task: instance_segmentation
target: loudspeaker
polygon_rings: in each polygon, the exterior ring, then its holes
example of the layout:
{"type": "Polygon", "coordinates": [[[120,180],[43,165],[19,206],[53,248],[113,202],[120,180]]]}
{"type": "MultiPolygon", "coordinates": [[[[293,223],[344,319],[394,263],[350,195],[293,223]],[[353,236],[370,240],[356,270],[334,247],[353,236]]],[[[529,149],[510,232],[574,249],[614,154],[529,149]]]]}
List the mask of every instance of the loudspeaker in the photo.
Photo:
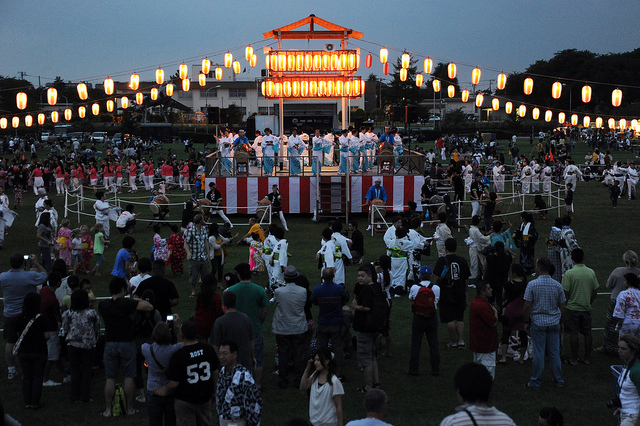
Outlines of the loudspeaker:
{"type": "Polygon", "coordinates": [[[208,106],[207,111],[208,124],[220,124],[220,107],[209,107],[208,106]]]}
{"type": "Polygon", "coordinates": [[[416,106],[405,106],[405,122],[408,123],[414,123],[418,121],[418,107],[416,106]]]}
{"type": "Polygon", "coordinates": [[[404,115],[402,107],[398,106],[391,106],[389,111],[389,115],[390,121],[401,121],[404,119],[404,115]]]}

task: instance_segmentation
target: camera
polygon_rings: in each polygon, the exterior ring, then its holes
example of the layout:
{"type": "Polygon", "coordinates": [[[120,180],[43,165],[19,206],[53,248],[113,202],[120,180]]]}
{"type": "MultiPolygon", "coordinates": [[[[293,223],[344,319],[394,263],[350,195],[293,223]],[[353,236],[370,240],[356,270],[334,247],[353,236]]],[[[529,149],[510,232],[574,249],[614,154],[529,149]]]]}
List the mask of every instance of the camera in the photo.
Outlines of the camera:
{"type": "Polygon", "coordinates": [[[173,322],[174,320],[174,315],[170,314],[166,316],[166,321],[169,322],[173,322]]]}
{"type": "Polygon", "coordinates": [[[614,408],[621,408],[621,402],[619,397],[615,397],[606,403],[607,408],[611,409],[614,408]]]}
{"type": "Polygon", "coordinates": [[[30,256],[31,255],[26,254],[25,256],[24,254],[24,260],[29,260],[30,256]]]}

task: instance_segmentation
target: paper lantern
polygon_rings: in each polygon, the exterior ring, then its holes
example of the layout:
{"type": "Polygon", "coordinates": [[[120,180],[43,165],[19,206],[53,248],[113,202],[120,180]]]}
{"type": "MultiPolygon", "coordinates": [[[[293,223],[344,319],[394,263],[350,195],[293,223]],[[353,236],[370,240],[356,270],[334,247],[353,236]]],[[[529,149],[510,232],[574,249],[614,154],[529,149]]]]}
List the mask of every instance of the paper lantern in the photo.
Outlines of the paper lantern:
{"type": "Polygon", "coordinates": [[[108,99],[106,103],[106,107],[108,112],[113,112],[115,108],[115,103],[112,99],[108,99]]]}
{"type": "Polygon", "coordinates": [[[164,83],[164,73],[163,69],[159,68],[158,68],[155,73],[156,84],[161,85],[164,83]]]}
{"type": "Polygon", "coordinates": [[[481,70],[477,67],[472,70],[472,76],[471,81],[473,85],[475,85],[479,84],[480,79],[481,75],[481,70]]]}
{"type": "Polygon", "coordinates": [[[478,93],[476,96],[475,103],[476,107],[481,108],[483,104],[484,100],[484,97],[482,93],[478,93]]]}
{"type": "Polygon", "coordinates": [[[564,112],[560,112],[558,115],[558,120],[559,124],[563,124],[565,121],[565,114],[564,112]]]}
{"type": "MultiPolygon", "coordinates": [[[[224,66],[227,68],[231,68],[231,67],[233,63],[233,55],[229,52],[227,52],[224,56],[224,66]]],[[[286,56],[283,55],[283,56],[286,60],[286,56]]]]}
{"type": "Polygon", "coordinates": [[[291,82],[287,80],[288,81],[284,81],[283,86],[283,93],[285,97],[290,97],[291,95],[292,90],[291,87],[291,82]]]}
{"type": "Polygon", "coordinates": [[[6,129],[8,125],[8,121],[7,118],[3,117],[1,118],[0,119],[0,129],[6,129]]]}
{"type": "Polygon", "coordinates": [[[159,93],[158,88],[154,87],[155,88],[152,88],[150,92],[150,96],[153,101],[157,100],[158,98],[159,93]]]}
{"type": "Polygon", "coordinates": [[[199,80],[199,85],[202,87],[206,86],[206,74],[205,74],[201,72],[199,75],[198,82],[199,80]]]}
{"type": "Polygon", "coordinates": [[[292,84],[292,94],[294,97],[298,97],[300,96],[300,92],[301,84],[299,80],[294,80],[292,84]]]}
{"type": "Polygon", "coordinates": [[[631,127],[635,130],[638,125],[638,121],[637,119],[633,119],[631,122],[631,127]]]}
{"type": "Polygon", "coordinates": [[[440,92],[441,88],[441,83],[438,79],[434,79],[432,83],[433,88],[434,92],[440,92]]]}
{"type": "Polygon", "coordinates": [[[136,101],[136,104],[141,105],[142,105],[144,100],[144,96],[143,93],[139,92],[137,92],[135,97],[136,101]]]}
{"type": "Polygon", "coordinates": [[[54,106],[57,102],[57,90],[54,88],[52,87],[47,90],[47,100],[49,104],[50,105],[54,106]]]}
{"type": "Polygon", "coordinates": [[[505,105],[505,113],[507,114],[511,114],[513,110],[513,105],[511,101],[507,101],[505,105]]]}
{"type": "Polygon", "coordinates": [[[411,56],[407,53],[403,53],[401,57],[401,62],[402,68],[406,69],[409,68],[411,59],[411,56]]]}
{"type": "Polygon", "coordinates": [[[129,88],[132,90],[138,90],[140,81],[139,75],[135,73],[131,75],[130,79],[129,88]]]}
{"type": "Polygon", "coordinates": [[[618,107],[621,105],[622,97],[622,92],[620,89],[616,89],[612,91],[612,95],[611,100],[612,98],[612,104],[614,107],[618,107]]]}
{"type": "Polygon", "coordinates": [[[619,126],[621,130],[625,130],[627,124],[626,119],[622,118],[619,121],[619,126]]]}
{"type": "Polygon", "coordinates": [[[66,108],[64,111],[64,117],[66,121],[70,121],[72,118],[72,112],[71,108],[66,108]]]}
{"type": "Polygon", "coordinates": [[[492,109],[495,111],[499,110],[500,106],[500,102],[498,98],[493,98],[492,101],[492,109]]]}
{"type": "Polygon", "coordinates": [[[309,84],[309,95],[313,97],[317,96],[318,92],[318,83],[316,80],[312,80],[309,84]]]}
{"type": "Polygon", "coordinates": [[[174,90],[174,86],[172,83],[168,83],[165,88],[166,94],[166,95],[170,97],[173,96],[174,90]]]}
{"type": "MultiPolygon", "coordinates": [[[[211,66],[211,61],[207,58],[206,58],[202,60],[201,71],[203,73],[206,75],[209,74],[211,66]]],[[[160,84],[162,83],[157,83],[160,84]]]]}
{"type": "Polygon", "coordinates": [[[241,71],[241,67],[239,61],[234,61],[233,64],[233,70],[236,75],[240,73],[241,71]]]}
{"type": "Polygon", "coordinates": [[[591,120],[589,116],[585,116],[583,119],[583,126],[586,127],[590,127],[591,120]]]}
{"type": "Polygon", "coordinates": [[[526,115],[527,107],[524,105],[520,105],[518,109],[518,115],[522,118],[524,118],[526,115]]]}
{"type": "Polygon", "coordinates": [[[578,116],[577,114],[573,114],[571,117],[571,123],[573,126],[577,126],[578,124],[578,116]]]}
{"type": "Polygon", "coordinates": [[[457,72],[457,68],[455,64],[453,63],[449,63],[447,69],[449,79],[452,80],[456,78],[457,72]]]}
{"type": "Polygon", "coordinates": [[[417,87],[421,87],[423,84],[423,75],[420,73],[416,75],[416,78],[415,82],[417,87]]]}
{"type": "Polygon", "coordinates": [[[529,95],[532,93],[533,87],[534,82],[532,78],[529,77],[524,80],[524,93],[525,95],[529,95]]]}
{"type": "MultiPolygon", "coordinates": [[[[603,120],[602,117],[597,117],[595,121],[595,125],[597,129],[599,129],[601,128],[603,124],[603,120]]],[[[615,119],[614,121],[614,126],[615,124],[615,119]]]]}
{"type": "Polygon", "coordinates": [[[607,123],[609,128],[611,129],[615,129],[615,119],[613,118],[609,118],[607,123]]]}
{"type": "Polygon", "coordinates": [[[38,123],[40,125],[44,125],[46,118],[45,114],[43,113],[39,113],[37,117],[38,123]]]}
{"type": "Polygon", "coordinates": [[[250,61],[252,56],[253,56],[254,52],[253,48],[250,45],[245,48],[245,57],[246,61],[250,61]]]}
{"type": "Polygon", "coordinates": [[[399,77],[402,82],[406,81],[408,73],[406,68],[401,68],[403,69],[400,69],[399,77]]]}
{"type": "Polygon", "coordinates": [[[27,97],[26,93],[22,92],[18,92],[16,96],[16,104],[18,109],[23,110],[26,108],[27,104],[27,97]]]}
{"type": "Polygon", "coordinates": [[[33,116],[31,115],[26,115],[25,118],[25,126],[27,127],[31,127],[33,124],[33,116]]]}
{"type": "Polygon", "coordinates": [[[540,116],[540,112],[539,108],[535,107],[532,111],[532,116],[533,120],[538,120],[540,116]]]}
{"type": "Polygon", "coordinates": [[[129,106],[129,100],[127,96],[123,96],[121,99],[121,106],[123,109],[127,109],[129,106]]]}
{"type": "Polygon", "coordinates": [[[20,124],[20,118],[16,116],[15,115],[12,119],[12,127],[14,128],[18,128],[20,124]]]}
{"type": "Polygon", "coordinates": [[[545,122],[550,122],[552,120],[553,114],[551,110],[547,110],[545,113],[545,122]]]}
{"type": "Polygon", "coordinates": [[[309,94],[309,81],[305,79],[305,80],[302,81],[300,87],[300,93],[302,97],[307,97],[309,94]]]}
{"type": "Polygon", "coordinates": [[[453,85],[448,85],[447,89],[447,93],[449,98],[453,98],[455,95],[455,86],[453,85]]]}
{"type": "Polygon", "coordinates": [[[504,89],[506,86],[507,77],[506,76],[504,73],[500,73],[497,77],[497,81],[496,79],[497,85],[497,89],[500,90],[504,90],[504,89]]]}
{"type": "Polygon", "coordinates": [[[275,90],[274,90],[276,98],[277,97],[282,97],[283,92],[282,83],[278,82],[276,82],[275,85],[275,90]]]}
{"type": "Polygon", "coordinates": [[[423,66],[424,72],[427,74],[431,74],[431,73],[433,70],[433,63],[432,59],[428,58],[427,57],[424,61],[423,66]]]}
{"type": "Polygon", "coordinates": [[[188,92],[190,89],[190,81],[189,79],[186,79],[182,80],[182,91],[184,92],[188,92]]]}
{"type": "Polygon", "coordinates": [[[186,63],[182,63],[179,67],[179,78],[183,80],[188,78],[188,66],[186,63]]]}
{"type": "Polygon", "coordinates": [[[95,116],[99,115],[100,111],[100,104],[98,103],[93,103],[92,106],[92,114],[95,116]]]}
{"type": "Polygon", "coordinates": [[[84,106],[80,106],[78,109],[78,116],[81,118],[85,118],[86,114],[86,107],[84,106]]]}
{"type": "Polygon", "coordinates": [[[557,81],[553,83],[552,88],[552,98],[554,99],[558,99],[561,97],[562,89],[562,83],[561,83],[558,81],[557,81]]]}
{"type": "Polygon", "coordinates": [[[332,96],[336,94],[336,86],[334,81],[333,80],[329,80],[326,85],[326,95],[328,96],[332,96]]]}
{"type": "Polygon", "coordinates": [[[215,76],[216,80],[220,81],[222,79],[223,75],[223,70],[221,67],[217,67],[215,71],[215,76]]]}
{"type": "Polygon", "coordinates": [[[300,53],[297,53],[295,57],[295,63],[296,61],[295,67],[295,71],[300,72],[304,71],[305,62],[304,58],[304,54],[300,53]]]}
{"type": "Polygon", "coordinates": [[[590,86],[589,85],[585,85],[584,87],[583,85],[581,92],[582,102],[585,103],[589,103],[591,100],[592,94],[592,90],[590,86]]]}
{"type": "Polygon", "coordinates": [[[371,68],[372,64],[372,56],[371,54],[367,54],[365,64],[367,68],[371,68]]]}
{"type": "Polygon", "coordinates": [[[344,82],[341,80],[337,80],[339,81],[336,81],[335,91],[335,95],[342,96],[346,95],[345,94],[344,92],[345,88],[344,82]]]}
{"type": "Polygon", "coordinates": [[[389,71],[389,63],[387,62],[386,61],[383,65],[383,73],[384,75],[388,75],[389,71]]]}
{"type": "Polygon", "coordinates": [[[466,103],[468,101],[469,97],[469,91],[465,89],[466,90],[463,90],[461,94],[461,98],[462,102],[466,103]]]}
{"type": "Polygon", "coordinates": [[[80,83],[77,85],[77,89],[78,97],[82,100],[86,100],[88,97],[88,92],[87,87],[85,83],[80,83]]]}
{"type": "Polygon", "coordinates": [[[381,48],[380,51],[380,62],[384,64],[388,62],[388,50],[385,48],[381,48]]]}
{"type": "Polygon", "coordinates": [[[254,53],[250,59],[249,64],[252,68],[256,66],[257,64],[257,55],[255,54],[254,53]]]}
{"type": "Polygon", "coordinates": [[[114,81],[110,78],[108,78],[104,80],[104,88],[105,94],[109,96],[113,94],[114,92],[114,81]]]}

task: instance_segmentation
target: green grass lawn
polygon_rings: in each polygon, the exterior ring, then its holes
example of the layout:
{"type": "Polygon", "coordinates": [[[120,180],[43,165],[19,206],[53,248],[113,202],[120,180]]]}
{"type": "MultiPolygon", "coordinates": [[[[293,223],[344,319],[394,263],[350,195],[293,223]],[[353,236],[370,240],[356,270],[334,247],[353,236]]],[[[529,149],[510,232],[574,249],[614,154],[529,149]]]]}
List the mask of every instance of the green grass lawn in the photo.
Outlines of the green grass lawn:
{"type": "MultiPolygon", "coordinates": [[[[393,300],[392,320],[393,358],[380,356],[379,363],[382,387],[390,397],[386,422],[397,425],[436,425],[458,405],[452,379],[456,367],[472,359],[471,351],[446,350],[446,332],[442,326],[439,331],[442,358],[441,375],[435,378],[429,375],[428,348],[425,341],[422,348],[421,375],[416,377],[403,375],[408,366],[411,326],[410,302],[405,298],[393,300]]],[[[618,359],[593,353],[591,366],[582,365],[574,367],[562,364],[567,387],[558,390],[551,385],[551,373],[546,369],[542,390],[536,391],[521,388],[531,375],[531,363],[498,366],[491,402],[512,417],[519,424],[536,424],[538,410],[543,406],[554,405],[564,412],[566,424],[602,425],[611,423],[611,411],[606,409],[605,403],[612,395],[610,365],[619,363],[618,359]]],[[[638,202],[621,199],[616,210],[611,207],[607,190],[602,184],[594,182],[580,182],[575,195],[574,228],[580,245],[586,250],[586,265],[595,270],[602,287],[611,270],[622,264],[622,255],[628,248],[640,252],[638,202]]],[[[132,417],[118,420],[100,418],[97,413],[104,408],[102,392],[104,381],[103,371],[99,370],[94,378],[92,391],[93,403],[80,406],[68,403],[68,387],[45,388],[42,400],[46,407],[38,411],[22,409],[21,380],[7,381],[5,365],[0,370],[0,395],[7,411],[26,425],[61,425],[112,424],[135,425],[146,422],[144,411],[132,417]]],[[[292,388],[279,390],[274,372],[275,337],[271,332],[272,307],[264,326],[266,360],[263,425],[281,425],[291,417],[308,417],[308,402],[306,394],[292,388]]],[[[319,249],[321,233],[326,223],[314,224],[308,215],[288,216],[290,264],[309,277],[313,286],[319,284],[319,273],[314,253],[319,249]]],[[[38,253],[35,233],[33,208],[35,198],[32,193],[25,196],[21,217],[9,231],[4,248],[0,253],[0,271],[9,269],[8,256],[15,251],[38,253]]],[[[345,373],[349,380],[345,385],[343,404],[345,421],[364,417],[363,396],[354,390],[364,382],[352,357],[346,361],[345,373]]],[[[112,232],[112,243],[105,253],[107,259],[101,277],[90,276],[96,296],[107,296],[108,275],[122,239],[120,234],[112,232]]],[[[190,290],[186,276],[171,277],[179,291],[181,298],[176,310],[183,319],[193,314],[195,300],[188,297],[190,290]]],[[[141,256],[149,256],[153,232],[140,224],[135,231],[136,249],[141,256]]],[[[366,261],[373,261],[385,251],[381,233],[373,237],[365,236],[366,261]]],[[[592,313],[595,327],[603,327],[609,296],[601,295],[595,300],[592,313]]],[[[547,255],[544,243],[555,217],[552,212],[547,219],[536,223],[540,236],[537,246],[537,255],[547,255]]],[[[246,246],[232,246],[224,270],[231,270],[236,263],[248,261],[249,251],[246,246]]],[[[357,267],[348,267],[347,274],[348,290],[353,290],[357,267]]],[[[580,143],[572,154],[580,164],[588,148],[580,143]]],[[[466,231],[456,233],[460,254],[467,256],[464,240],[466,231]]],[[[63,199],[52,194],[55,206],[62,216],[63,199]]],[[[603,332],[594,330],[594,346],[600,346],[603,332]]],[[[614,160],[626,160],[631,154],[614,152],[614,160]]],[[[93,216],[82,216],[80,224],[93,224],[93,216]]],[[[246,223],[248,217],[231,217],[235,224],[246,223]]],[[[361,229],[366,228],[366,216],[357,216],[361,229]]],[[[436,258],[433,254],[422,263],[434,266],[436,258]]],[[[267,279],[263,273],[254,281],[265,286],[267,279]]],[[[148,219],[151,215],[146,207],[140,206],[139,211],[148,219]]],[[[242,235],[249,229],[239,224],[235,229],[242,235]]],[[[172,198],[172,202],[185,198],[182,193],[172,198]]],[[[73,226],[78,224],[76,215],[70,215],[73,226]]],[[[180,218],[180,212],[172,211],[173,219],[180,218]]],[[[89,213],[92,203],[85,203],[85,211],[89,213]]],[[[475,290],[469,289],[469,298],[474,297],[475,290]]],[[[55,370],[51,378],[61,380],[55,370]]],[[[527,145],[522,143],[521,151],[527,151],[527,145]]],[[[122,194],[123,199],[132,198],[130,194],[122,194]]],[[[518,218],[514,216],[511,221],[518,224],[518,218]]]]}

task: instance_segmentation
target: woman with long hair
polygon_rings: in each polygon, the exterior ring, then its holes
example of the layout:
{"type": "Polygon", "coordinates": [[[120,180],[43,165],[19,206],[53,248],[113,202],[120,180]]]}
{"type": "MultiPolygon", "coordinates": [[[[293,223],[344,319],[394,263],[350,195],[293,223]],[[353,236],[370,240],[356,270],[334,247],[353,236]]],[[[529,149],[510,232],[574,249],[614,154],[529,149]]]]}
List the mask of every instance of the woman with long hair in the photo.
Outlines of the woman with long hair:
{"type": "Polygon", "coordinates": [[[199,341],[207,342],[216,319],[220,317],[224,314],[221,297],[217,291],[217,282],[215,274],[211,273],[203,277],[200,292],[197,296],[196,301],[195,314],[193,320],[197,327],[197,336],[199,341]]]}
{"type": "Polygon", "coordinates": [[[161,260],[166,263],[168,259],[168,247],[167,240],[160,235],[161,229],[160,225],[156,224],[152,226],[154,231],[153,244],[154,242],[153,251],[153,258],[156,260],[161,260]]]}
{"type": "Polygon", "coordinates": [[[335,373],[335,363],[333,358],[333,354],[329,348],[325,347],[319,349],[315,356],[308,361],[300,383],[300,390],[305,391],[310,390],[309,399],[309,413],[311,424],[315,426],[323,425],[342,426],[343,424],[342,396],[344,392],[342,384],[335,373]],[[314,372],[310,373],[313,366],[314,372]]]}
{"type": "Polygon", "coordinates": [[[72,230],[69,228],[70,224],[70,220],[65,218],[61,221],[59,230],[58,231],[59,254],[59,258],[63,260],[69,268],[71,265],[71,240],[72,230]]]}
{"type": "Polygon", "coordinates": [[[222,281],[223,269],[225,253],[227,250],[224,246],[228,245],[231,241],[223,236],[219,232],[219,227],[217,223],[213,223],[209,225],[209,238],[212,274],[217,275],[219,281],[222,281]]]}
{"type": "Polygon", "coordinates": [[[504,302],[497,307],[503,310],[502,322],[503,326],[503,331],[501,339],[501,352],[502,356],[497,364],[505,364],[507,361],[507,353],[509,341],[512,331],[517,331],[520,339],[520,356],[518,360],[520,364],[524,363],[524,357],[528,343],[528,336],[525,330],[524,317],[524,301],[523,297],[527,284],[527,277],[521,264],[513,264],[511,267],[511,280],[506,283],[504,287],[504,302]]]}
{"type": "Polygon", "coordinates": [[[614,412],[614,416],[619,416],[619,422],[620,426],[632,426],[638,423],[640,400],[640,389],[636,384],[637,380],[633,380],[640,372],[640,364],[637,359],[640,355],[640,339],[635,336],[627,334],[621,334],[618,343],[618,350],[619,356],[624,364],[624,369],[620,373],[617,383],[618,393],[616,402],[617,410],[614,412]]]}
{"type": "Polygon", "coordinates": [[[640,278],[633,273],[626,273],[624,277],[626,289],[619,293],[614,311],[613,317],[617,319],[620,331],[620,335],[625,334],[629,334],[640,338],[640,278]]]}
{"type": "Polygon", "coordinates": [[[52,263],[51,256],[51,248],[53,244],[53,230],[50,221],[50,213],[44,211],[40,216],[37,232],[38,246],[40,250],[42,261],[42,266],[46,269],[47,273],[51,273],[51,267],[52,263]]]}

